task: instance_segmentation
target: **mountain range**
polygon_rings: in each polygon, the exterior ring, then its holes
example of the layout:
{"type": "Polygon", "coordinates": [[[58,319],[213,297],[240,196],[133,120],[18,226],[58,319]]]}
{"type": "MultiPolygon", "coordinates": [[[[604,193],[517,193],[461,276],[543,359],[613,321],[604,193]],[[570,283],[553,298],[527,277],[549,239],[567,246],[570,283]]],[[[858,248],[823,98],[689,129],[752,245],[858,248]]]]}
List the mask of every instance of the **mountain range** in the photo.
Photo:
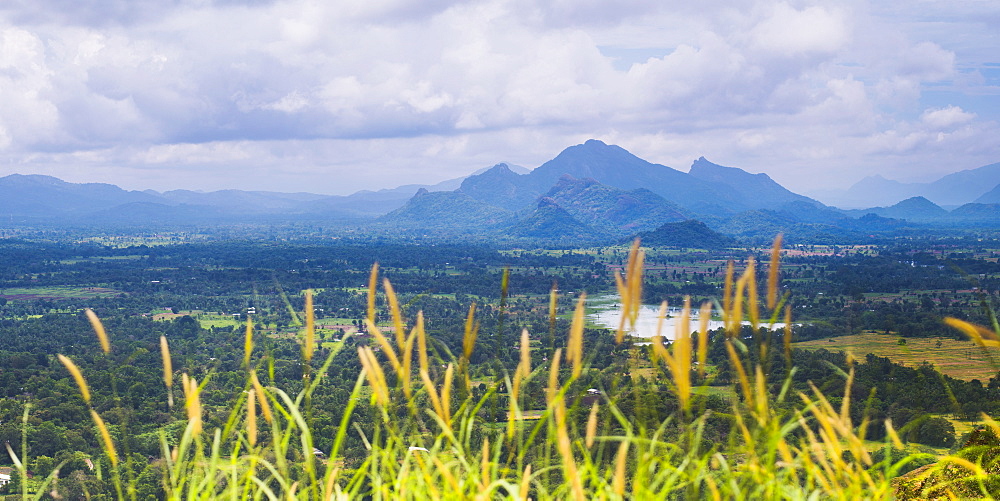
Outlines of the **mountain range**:
{"type": "MultiPolygon", "coordinates": [[[[988,184],[996,173],[997,182],[976,195],[976,200],[948,211],[928,196],[915,195],[893,204],[845,211],[786,189],[765,174],[753,174],[738,168],[718,165],[702,157],[694,161],[687,172],[643,160],[620,147],[592,139],[566,149],[534,170],[503,163],[434,185],[411,185],[376,191],[362,191],[347,196],[231,190],[213,191],[128,191],[110,184],[77,184],[42,175],[10,175],[0,179],[0,225],[179,226],[321,222],[327,228],[351,229],[355,234],[469,236],[480,239],[567,242],[612,242],[641,233],[664,243],[714,231],[728,237],[712,237],[712,242],[728,242],[727,238],[770,238],[779,231],[791,238],[850,238],[935,228],[1000,227],[1000,188],[988,189],[1000,183],[1000,164],[957,173],[919,187],[943,200],[954,201],[956,187],[988,184]]],[[[917,187],[870,177],[857,185],[857,193],[885,185],[902,194],[917,187]]]]}
{"type": "Polygon", "coordinates": [[[856,183],[844,192],[829,192],[823,197],[828,201],[842,207],[868,207],[880,205],[887,206],[912,197],[923,197],[936,204],[947,207],[955,207],[969,203],[983,203],[987,204],[1000,203],[1000,163],[994,163],[977,168],[965,170],[946,175],[934,181],[925,183],[906,183],[887,179],[879,175],[869,176],[856,183]]]}

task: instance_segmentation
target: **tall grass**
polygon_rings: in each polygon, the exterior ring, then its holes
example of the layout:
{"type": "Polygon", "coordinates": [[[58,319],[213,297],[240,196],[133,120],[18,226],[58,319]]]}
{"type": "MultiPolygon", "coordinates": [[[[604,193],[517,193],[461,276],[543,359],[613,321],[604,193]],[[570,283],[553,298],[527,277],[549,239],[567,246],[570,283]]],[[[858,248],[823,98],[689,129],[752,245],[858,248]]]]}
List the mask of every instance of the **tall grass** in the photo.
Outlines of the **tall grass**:
{"type": "MultiPolygon", "coordinates": [[[[686,299],[671,344],[659,332],[649,352],[658,381],[667,384],[679,405],[673,414],[654,426],[635,422],[621,410],[618,395],[608,391],[587,407],[578,381],[591,370],[584,341],[585,297],[577,301],[568,333],[547,362],[532,368],[532,333],[522,331],[517,369],[476,399],[471,391],[470,363],[479,333],[475,304],[468,310],[462,351],[453,360],[431,353],[422,313],[409,322],[389,281],[381,281],[393,332],[388,337],[376,323],[377,265],[370,274],[366,325],[376,343],[357,347],[362,369],[347,400],[326,460],[315,456],[309,404],[337,352],[332,352],[314,372],[308,369],[314,346],[312,295],[306,294],[303,389],[294,395],[263,383],[255,370],[253,329],[248,322],[245,341],[246,390],[234,396],[224,426],[206,430],[200,394],[211,377],[198,381],[189,374],[180,374],[187,424],[175,445],[161,429],[162,486],[169,499],[348,499],[368,496],[372,499],[885,499],[893,496],[892,479],[909,460],[874,462],[864,438],[870,422],[851,422],[851,368],[844,373],[846,391],[837,404],[816,387],[800,392],[792,388],[793,367],[784,380],[769,381],[766,361],[771,339],[747,343],[740,336],[742,322],[774,326],[780,318],[786,324],[781,347],[790,367],[791,318],[786,296],[780,298],[780,238],[771,252],[764,306],[759,304],[754,261],[737,277],[732,262],[727,268],[722,304],[693,305],[686,299]],[[722,343],[735,376],[736,396],[728,413],[705,411],[707,353],[711,343],[722,343]],[[538,420],[525,420],[525,387],[535,379],[545,383],[545,406],[538,420]],[[496,395],[508,396],[507,422],[499,428],[485,424],[479,413],[488,400],[496,395]],[[368,449],[356,469],[346,470],[342,448],[348,433],[358,434],[368,449]],[[707,426],[721,419],[731,426],[727,443],[704,441],[707,426]],[[357,405],[370,405],[377,418],[373,426],[361,427],[352,418],[357,405]],[[724,334],[710,337],[706,325],[714,309],[724,322],[724,334]],[[697,306],[702,324],[693,334],[686,319],[697,306]]],[[[615,276],[622,303],[622,324],[613,336],[621,343],[640,309],[643,253],[638,241],[632,247],[624,276],[615,276]]],[[[985,486],[992,474],[973,460],[954,455],[944,462],[950,474],[917,491],[921,494],[950,495],[960,484],[985,486]]],[[[91,415],[112,468],[111,474],[118,498],[135,498],[137,480],[120,472],[117,446],[99,414],[91,407],[91,415]]],[[[84,374],[69,358],[59,355],[89,408],[90,391],[84,374]]],[[[175,380],[168,342],[160,339],[168,400],[175,380]]],[[[991,331],[950,320],[984,345],[1000,342],[991,331]]],[[[20,475],[26,480],[26,449],[17,454],[7,445],[20,475]]],[[[111,347],[98,319],[88,313],[106,353],[111,347]]],[[[903,446],[889,421],[885,449],[903,446]]],[[[555,326],[557,295],[554,287],[550,299],[550,326],[555,326]]]]}

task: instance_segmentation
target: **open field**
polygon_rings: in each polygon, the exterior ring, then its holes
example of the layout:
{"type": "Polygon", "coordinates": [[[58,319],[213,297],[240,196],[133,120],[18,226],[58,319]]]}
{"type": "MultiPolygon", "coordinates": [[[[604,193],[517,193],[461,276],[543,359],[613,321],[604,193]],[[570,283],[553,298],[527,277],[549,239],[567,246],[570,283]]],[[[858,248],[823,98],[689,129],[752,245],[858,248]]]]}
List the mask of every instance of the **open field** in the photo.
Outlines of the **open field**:
{"type": "Polygon", "coordinates": [[[209,329],[215,327],[238,327],[245,326],[245,321],[240,317],[234,317],[233,315],[204,313],[196,316],[195,317],[203,328],[209,329]]]}
{"type": "Polygon", "coordinates": [[[1000,371],[1000,350],[991,350],[991,353],[985,353],[971,341],[946,338],[905,338],[907,344],[899,344],[900,336],[872,333],[865,333],[855,335],[793,343],[793,348],[814,349],[824,348],[831,351],[848,351],[859,357],[871,353],[877,356],[888,358],[894,362],[913,367],[928,361],[943,373],[956,378],[966,380],[978,379],[984,383],[1000,371]]]}
{"type": "Polygon", "coordinates": [[[56,286],[46,286],[42,287],[32,287],[10,288],[0,289],[0,296],[9,300],[22,300],[26,301],[44,299],[90,298],[107,297],[114,297],[122,293],[120,291],[102,287],[56,286]]]}

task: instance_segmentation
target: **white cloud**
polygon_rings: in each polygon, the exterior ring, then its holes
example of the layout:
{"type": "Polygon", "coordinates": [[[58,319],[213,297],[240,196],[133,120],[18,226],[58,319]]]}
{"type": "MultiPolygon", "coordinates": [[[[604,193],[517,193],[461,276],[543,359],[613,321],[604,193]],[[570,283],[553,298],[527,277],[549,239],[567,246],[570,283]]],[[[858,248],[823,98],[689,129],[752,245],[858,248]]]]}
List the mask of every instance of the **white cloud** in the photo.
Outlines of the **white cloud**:
{"type": "Polygon", "coordinates": [[[954,106],[950,106],[942,109],[931,109],[925,110],[921,116],[921,120],[926,124],[936,129],[946,129],[951,128],[957,125],[967,123],[975,119],[976,114],[963,111],[960,107],[954,106]]]}
{"type": "MultiPolygon", "coordinates": [[[[289,187],[309,173],[338,174],[338,183],[302,185],[329,192],[461,175],[503,159],[534,167],[569,145],[594,136],[637,149],[654,160],[682,167],[701,154],[729,164],[764,170],[804,187],[827,174],[802,175],[803,161],[820,168],[848,169],[875,162],[915,165],[947,148],[961,148],[969,167],[1000,157],[1000,148],[991,139],[998,113],[963,102],[922,103],[929,88],[975,94],[989,83],[958,74],[955,67],[985,62],[963,60],[968,53],[982,56],[989,10],[973,2],[959,2],[944,26],[934,24],[927,39],[919,28],[929,26],[904,3],[725,0],[678,6],[636,0],[627,2],[511,0],[424,1],[389,0],[328,3],[314,0],[240,2],[197,0],[171,2],[110,0],[80,3],[42,0],[0,6],[0,161],[23,169],[51,169],[58,159],[92,166],[91,172],[130,172],[135,179],[196,165],[185,178],[194,186],[227,180],[248,169],[285,178],[260,185],[289,187]],[[599,48],[641,49],[646,56],[622,67],[599,48]]],[[[935,1],[927,5],[930,12],[948,11],[935,1]]]]}
{"type": "Polygon", "coordinates": [[[768,17],[754,27],[750,32],[751,44],[754,49],[774,54],[786,56],[814,53],[832,53],[843,47],[849,40],[849,30],[843,13],[818,6],[812,6],[798,10],[784,2],[772,5],[768,17]]]}

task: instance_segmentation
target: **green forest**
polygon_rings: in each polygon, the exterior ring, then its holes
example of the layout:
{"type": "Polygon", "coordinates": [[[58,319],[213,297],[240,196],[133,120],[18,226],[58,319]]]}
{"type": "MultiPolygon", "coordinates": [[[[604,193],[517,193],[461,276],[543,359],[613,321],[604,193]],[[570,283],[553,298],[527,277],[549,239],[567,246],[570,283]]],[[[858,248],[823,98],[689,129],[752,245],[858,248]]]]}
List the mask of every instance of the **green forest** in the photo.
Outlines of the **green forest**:
{"type": "Polygon", "coordinates": [[[705,248],[656,245],[539,249],[441,243],[298,239],[192,239],[176,241],[138,237],[126,240],[14,238],[0,239],[0,439],[8,446],[2,460],[11,479],[2,492],[13,498],[98,499],[168,499],[222,497],[269,499],[501,498],[510,499],[785,498],[989,497],[997,494],[1000,380],[995,313],[1000,284],[1000,241],[979,238],[901,239],[870,245],[737,246],[718,241],[705,248]],[[665,303],[680,319],[706,307],[700,329],[679,328],[651,338],[628,330],[640,306],[665,303]],[[619,329],[594,322],[595,298],[613,296],[623,318],[619,329]],[[894,351],[844,349],[840,341],[860,335],[891,340],[894,351]],[[904,356],[926,340],[955,354],[927,360],[904,356]],[[709,329],[709,317],[724,325],[709,329]]]}

